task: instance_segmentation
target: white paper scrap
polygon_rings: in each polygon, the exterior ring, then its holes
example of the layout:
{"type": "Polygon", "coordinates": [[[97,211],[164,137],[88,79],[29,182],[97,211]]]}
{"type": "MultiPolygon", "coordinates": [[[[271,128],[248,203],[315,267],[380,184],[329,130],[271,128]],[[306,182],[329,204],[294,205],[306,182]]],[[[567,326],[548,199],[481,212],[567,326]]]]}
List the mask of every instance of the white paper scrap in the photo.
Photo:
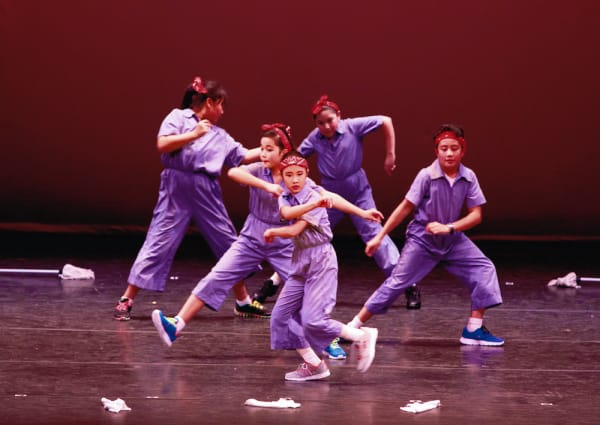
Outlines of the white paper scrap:
{"type": "Polygon", "coordinates": [[[567,275],[550,280],[547,285],[549,288],[554,286],[559,287],[564,287],[579,288],[582,286],[578,285],[576,273],[570,271],[567,275]]]}
{"type": "Polygon", "coordinates": [[[93,270],[79,267],[69,264],[65,264],[59,274],[59,278],[66,280],[90,279],[94,279],[95,277],[93,270]]]}
{"type": "Polygon", "coordinates": [[[440,406],[440,400],[435,400],[424,402],[419,400],[413,401],[411,400],[406,406],[399,408],[402,410],[411,413],[421,413],[426,411],[431,410],[440,406]]]}
{"type": "Polygon", "coordinates": [[[129,407],[128,407],[124,400],[117,398],[116,400],[112,400],[102,397],[101,401],[105,409],[109,411],[114,413],[118,413],[123,410],[125,411],[129,411],[133,410],[129,407]]]}
{"type": "Polygon", "coordinates": [[[276,401],[260,401],[252,398],[246,400],[244,404],[248,406],[260,407],[277,408],[299,408],[302,404],[294,402],[291,398],[281,398],[276,401]]]}

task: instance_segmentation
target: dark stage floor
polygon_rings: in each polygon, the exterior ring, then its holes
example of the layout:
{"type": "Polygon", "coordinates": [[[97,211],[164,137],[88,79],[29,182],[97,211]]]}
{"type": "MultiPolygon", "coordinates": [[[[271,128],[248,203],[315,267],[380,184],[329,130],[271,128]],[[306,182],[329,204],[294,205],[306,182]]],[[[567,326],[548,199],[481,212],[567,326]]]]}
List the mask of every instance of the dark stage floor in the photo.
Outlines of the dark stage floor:
{"type": "MultiPolygon", "coordinates": [[[[5,424],[337,424],[598,424],[600,415],[600,284],[588,284],[579,289],[548,289],[546,282],[571,271],[590,276],[600,275],[598,242],[567,241],[559,242],[477,242],[496,263],[505,303],[487,313],[486,326],[507,340],[504,348],[462,347],[457,340],[467,319],[469,303],[464,287],[438,268],[422,283],[423,309],[415,311],[405,310],[402,298],[388,314],[376,317],[369,324],[380,329],[375,361],[366,375],[355,371],[356,359],[328,362],[333,375],[323,382],[285,383],[283,375],[301,362],[295,352],[274,352],[269,349],[268,321],[234,318],[232,296],[220,312],[202,311],[170,349],[163,346],[150,320],[151,311],[158,307],[171,314],[176,312],[198,279],[206,273],[214,261],[198,238],[188,238],[174,265],[168,287],[164,294],[143,292],[136,300],[132,321],[124,323],[112,320],[113,306],[126,285],[125,279],[142,238],[138,236],[29,235],[9,232],[0,235],[0,268],[60,268],[65,262],[95,270],[96,281],[62,281],[52,277],[0,274],[2,329],[0,359],[0,423],[5,424]],[[274,400],[287,396],[303,405],[298,409],[269,409],[243,406],[245,399],[274,400]],[[419,414],[405,413],[399,408],[414,399],[441,401],[441,408],[419,414]],[[103,410],[101,398],[123,399],[133,410],[116,414],[103,410]]],[[[336,244],[340,261],[340,285],[334,317],[344,321],[350,320],[382,278],[371,259],[363,256],[360,242],[339,240],[336,244]]],[[[251,291],[259,286],[266,271],[247,281],[251,291]]]]}

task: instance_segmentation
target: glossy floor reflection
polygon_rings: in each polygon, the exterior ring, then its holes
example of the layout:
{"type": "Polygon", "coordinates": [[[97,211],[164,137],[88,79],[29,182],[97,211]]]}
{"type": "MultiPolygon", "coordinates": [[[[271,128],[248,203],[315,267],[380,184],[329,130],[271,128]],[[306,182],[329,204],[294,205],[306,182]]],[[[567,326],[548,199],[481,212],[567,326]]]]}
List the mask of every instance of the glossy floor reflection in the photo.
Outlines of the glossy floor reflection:
{"type": "MultiPolygon", "coordinates": [[[[328,361],[333,376],[321,382],[286,383],[282,376],[300,362],[294,352],[274,352],[269,349],[269,321],[235,318],[232,296],[220,312],[202,311],[170,349],[163,346],[149,318],[154,307],[174,314],[198,279],[206,273],[214,262],[200,241],[187,242],[176,261],[165,293],[142,292],[136,301],[130,323],[112,321],[112,309],[125,284],[125,280],[140,240],[121,236],[39,236],[12,234],[2,238],[0,268],[58,268],[67,262],[96,271],[96,281],[60,281],[57,277],[0,274],[2,325],[0,360],[2,424],[287,424],[378,424],[395,423],[444,424],[596,424],[600,415],[600,285],[585,285],[579,289],[548,289],[545,283],[570,271],[598,277],[597,242],[479,242],[480,246],[496,262],[505,302],[501,307],[488,311],[486,327],[508,341],[503,348],[464,347],[457,342],[468,313],[468,297],[465,289],[442,269],[437,269],[421,283],[423,309],[406,311],[402,297],[387,315],[375,317],[369,324],[380,329],[375,362],[366,375],[355,371],[356,360],[328,361]],[[301,408],[284,410],[247,407],[242,404],[249,398],[268,401],[287,396],[302,404],[301,408]],[[413,400],[440,400],[441,408],[417,415],[400,411],[400,407],[413,400]],[[103,410],[100,398],[123,399],[133,410],[116,414],[103,410]]],[[[340,261],[340,285],[334,317],[344,321],[350,320],[383,277],[369,258],[362,256],[360,243],[339,240],[336,244],[340,261]]],[[[259,287],[267,270],[247,281],[251,290],[259,287]]]]}

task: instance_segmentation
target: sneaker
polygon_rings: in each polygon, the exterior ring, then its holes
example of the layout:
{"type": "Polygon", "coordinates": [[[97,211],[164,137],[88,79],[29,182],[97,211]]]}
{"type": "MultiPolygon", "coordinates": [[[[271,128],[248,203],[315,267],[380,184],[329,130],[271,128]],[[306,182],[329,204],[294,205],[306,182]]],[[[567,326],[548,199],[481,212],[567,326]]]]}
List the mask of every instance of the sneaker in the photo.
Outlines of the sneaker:
{"type": "Polygon", "coordinates": [[[268,297],[275,295],[280,285],[275,286],[273,280],[268,279],[263,282],[263,285],[259,291],[253,294],[253,301],[256,301],[262,304],[265,302],[268,297]]]}
{"type": "Polygon", "coordinates": [[[472,332],[469,332],[466,327],[463,330],[460,342],[465,345],[471,345],[494,346],[500,346],[504,345],[504,340],[491,334],[488,329],[484,326],[481,327],[472,332]]]}
{"type": "Polygon", "coordinates": [[[330,358],[328,359],[333,359],[342,360],[347,358],[346,352],[339,346],[340,337],[333,339],[333,341],[325,348],[324,353],[330,358]]]}
{"type": "Polygon", "coordinates": [[[300,364],[296,370],[285,374],[285,380],[292,381],[302,381],[317,380],[325,378],[330,376],[330,372],[324,360],[322,360],[318,367],[314,367],[306,363],[300,364]]]}
{"type": "Polygon", "coordinates": [[[256,301],[254,301],[250,304],[239,306],[236,302],[234,309],[234,315],[245,318],[270,318],[271,314],[268,310],[265,310],[263,305],[256,301]]]}
{"type": "Polygon", "coordinates": [[[406,309],[421,309],[421,298],[420,289],[414,284],[406,289],[405,293],[406,299],[406,309]]]}
{"type": "Polygon", "coordinates": [[[177,337],[176,319],[164,316],[161,310],[155,309],[152,313],[152,319],[153,323],[159,334],[164,343],[170,348],[177,337]]]}
{"type": "Polygon", "coordinates": [[[375,347],[378,334],[378,330],[376,328],[362,327],[360,328],[367,334],[367,338],[362,340],[356,341],[354,342],[354,346],[357,352],[357,357],[358,361],[357,368],[360,372],[366,372],[372,364],[375,354],[375,347]]]}
{"type": "Polygon", "coordinates": [[[130,320],[130,313],[132,309],[133,304],[133,300],[126,297],[121,297],[116,307],[115,306],[114,319],[121,321],[126,321],[130,320]]]}

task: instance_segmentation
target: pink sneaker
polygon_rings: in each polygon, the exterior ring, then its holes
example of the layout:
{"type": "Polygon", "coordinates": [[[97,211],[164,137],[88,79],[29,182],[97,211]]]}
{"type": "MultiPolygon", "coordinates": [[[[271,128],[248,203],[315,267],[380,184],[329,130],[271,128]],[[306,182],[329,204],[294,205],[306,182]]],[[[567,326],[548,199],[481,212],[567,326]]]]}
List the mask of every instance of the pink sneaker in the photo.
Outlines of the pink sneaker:
{"type": "Polygon", "coordinates": [[[322,360],[318,367],[314,367],[306,363],[300,364],[296,370],[285,374],[285,380],[292,381],[300,381],[317,380],[325,378],[330,376],[330,372],[325,361],[322,360]]]}
{"type": "Polygon", "coordinates": [[[132,309],[133,304],[133,300],[126,297],[121,297],[115,309],[114,318],[116,320],[122,321],[126,321],[130,320],[130,313],[132,309]]]}
{"type": "Polygon", "coordinates": [[[368,370],[372,363],[374,359],[375,353],[375,347],[378,334],[378,330],[376,328],[362,327],[360,328],[367,334],[367,338],[362,340],[356,341],[354,342],[354,346],[357,352],[357,360],[358,358],[357,370],[364,373],[368,370]]]}

